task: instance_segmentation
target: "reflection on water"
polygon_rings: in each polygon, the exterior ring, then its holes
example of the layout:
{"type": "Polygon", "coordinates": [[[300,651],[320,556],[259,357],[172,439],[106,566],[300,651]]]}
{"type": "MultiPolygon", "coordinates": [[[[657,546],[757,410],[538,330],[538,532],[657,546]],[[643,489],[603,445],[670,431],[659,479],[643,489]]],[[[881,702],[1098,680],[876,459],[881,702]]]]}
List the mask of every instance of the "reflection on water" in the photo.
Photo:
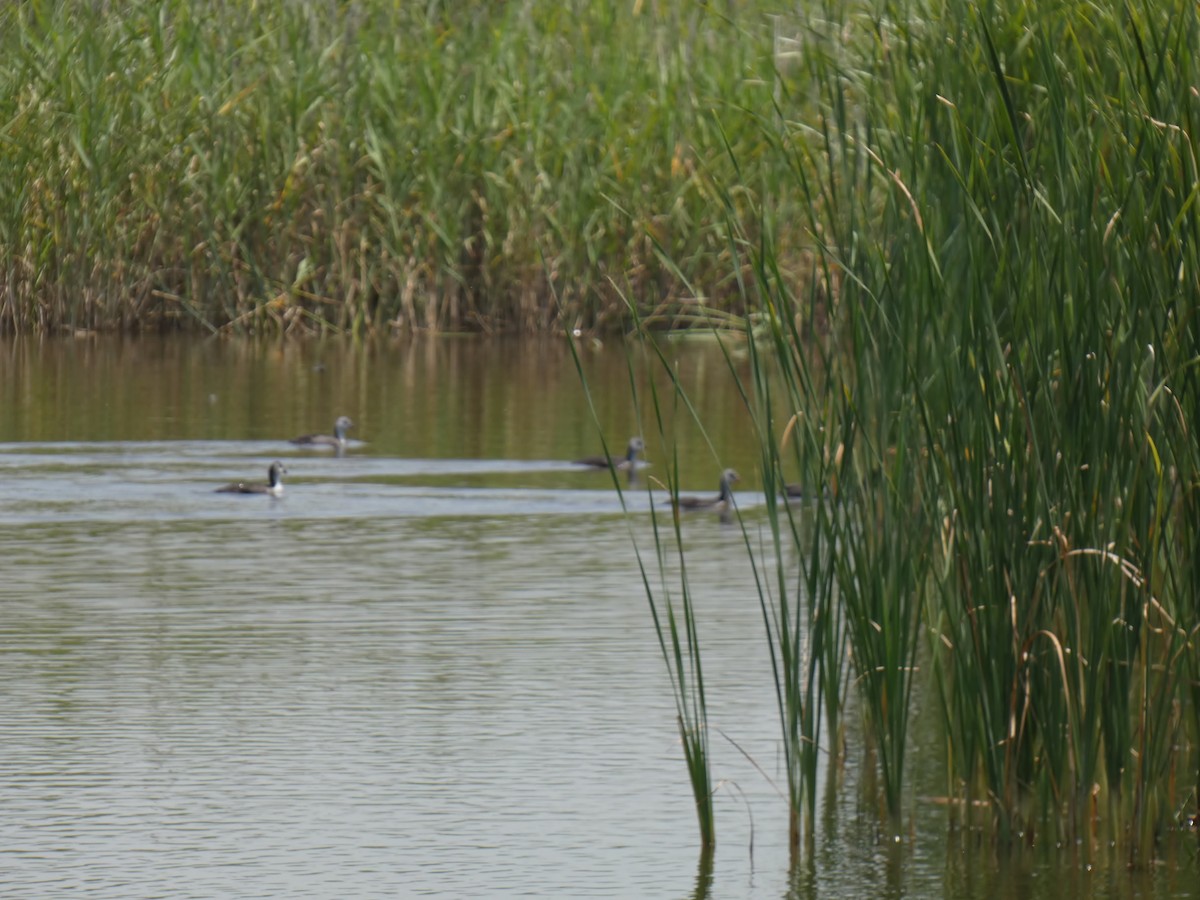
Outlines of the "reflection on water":
{"type": "MultiPolygon", "coordinates": [[[[596,440],[570,359],[554,345],[454,343],[378,348],[138,342],[8,346],[0,366],[0,610],[0,736],[0,893],[13,896],[327,897],[464,896],[724,897],[909,896],[1196,896],[1194,860],[1144,879],[1107,864],[1094,873],[1068,859],[1069,879],[1047,876],[1062,859],[997,867],[985,850],[946,842],[945,812],[927,803],[899,845],[881,839],[854,786],[862,755],[854,751],[829,798],[811,854],[789,871],[785,808],[761,772],[779,780],[778,726],[757,598],[740,531],[704,514],[683,522],[688,570],[699,610],[711,721],[755,759],[714,737],[719,846],[710,868],[697,869],[696,830],[664,667],[649,620],[634,544],[654,567],[648,479],[626,492],[627,520],[606,473],[583,471],[566,461],[594,452],[596,440]],[[343,458],[289,446],[285,437],[328,426],[339,413],[354,417],[358,442],[343,458]],[[282,499],[213,493],[225,481],[261,479],[271,458],[284,459],[290,472],[282,499]]],[[[738,448],[736,405],[703,352],[680,363],[712,421],[730,421],[721,459],[753,473],[753,448],[738,448]]],[[[640,426],[629,407],[624,355],[589,360],[614,453],[640,426]]],[[[704,493],[718,470],[705,448],[683,454],[682,480],[704,493]]],[[[752,478],[740,497],[753,535],[758,524],[752,478]]]]}
{"type": "MultiPolygon", "coordinates": [[[[362,453],[399,459],[570,460],[601,452],[596,427],[567,346],[560,340],[486,340],[451,338],[358,344],[348,341],[269,344],[230,340],[173,338],[160,340],[24,341],[0,343],[0,441],[278,441],[301,434],[329,430],[339,415],[348,415],[356,423],[350,438],[365,442],[362,453]]],[[[673,403],[663,402],[668,428],[678,434],[681,466],[697,472],[697,488],[707,486],[727,464],[752,471],[756,451],[745,443],[741,399],[728,383],[727,365],[718,347],[678,350],[679,377],[693,393],[693,400],[712,420],[730,423],[730,431],[711,435],[720,458],[714,458],[703,439],[682,415],[672,425],[673,403]]],[[[613,454],[621,454],[630,435],[645,435],[648,460],[666,460],[646,391],[650,379],[640,351],[583,346],[582,365],[592,387],[591,398],[613,454]],[[645,409],[642,415],[630,399],[629,356],[645,409]]],[[[656,378],[659,391],[667,391],[667,379],[656,378]]]]}

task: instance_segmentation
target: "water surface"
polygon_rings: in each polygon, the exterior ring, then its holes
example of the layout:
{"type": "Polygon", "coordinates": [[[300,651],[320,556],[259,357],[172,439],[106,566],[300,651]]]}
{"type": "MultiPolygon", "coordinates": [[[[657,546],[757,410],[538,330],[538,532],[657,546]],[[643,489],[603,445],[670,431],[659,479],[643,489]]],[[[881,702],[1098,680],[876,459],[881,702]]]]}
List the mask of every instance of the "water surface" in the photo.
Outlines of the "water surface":
{"type": "MultiPolygon", "coordinates": [[[[741,531],[705,514],[683,521],[687,565],[700,617],[717,791],[719,846],[710,871],[699,870],[696,831],[665,667],[653,633],[636,549],[657,579],[651,511],[663,498],[653,479],[677,450],[684,486],[708,494],[722,465],[737,465],[747,477],[739,497],[752,540],[761,524],[750,446],[723,356],[712,346],[679,349],[679,373],[710,424],[711,447],[681,421],[670,449],[629,401],[629,356],[619,348],[587,348],[584,364],[603,431],[618,453],[631,433],[645,433],[652,465],[620,500],[606,472],[579,471],[569,460],[597,451],[598,434],[569,352],[558,342],[435,340],[366,345],[142,339],[0,343],[0,703],[0,895],[19,897],[504,897],[1198,896],[1194,842],[1176,847],[1173,864],[1139,874],[1073,849],[1000,858],[963,836],[947,836],[945,810],[922,800],[906,834],[883,834],[857,786],[862,759],[857,747],[826,798],[811,855],[789,867],[785,809],[768,778],[780,780],[778,725],[757,597],[741,531]],[[288,435],[328,428],[339,413],[354,418],[356,442],[343,457],[291,447],[288,435]],[[282,499],[213,493],[226,480],[259,480],[276,457],[290,469],[282,499]]],[[[914,792],[939,792],[936,734],[915,748],[914,792]]],[[[651,377],[634,362],[634,379],[644,391],[651,377]]]]}

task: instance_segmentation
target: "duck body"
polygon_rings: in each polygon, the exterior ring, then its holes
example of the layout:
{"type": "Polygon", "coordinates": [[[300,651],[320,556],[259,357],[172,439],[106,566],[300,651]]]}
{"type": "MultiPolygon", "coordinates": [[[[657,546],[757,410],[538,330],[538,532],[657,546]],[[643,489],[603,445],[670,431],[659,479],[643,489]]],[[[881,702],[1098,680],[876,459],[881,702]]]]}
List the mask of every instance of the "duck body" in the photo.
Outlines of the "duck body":
{"type": "Polygon", "coordinates": [[[276,497],[282,496],[283,490],[282,475],[288,472],[281,462],[275,460],[268,469],[268,480],[267,484],[238,482],[228,484],[216,489],[215,492],[222,493],[247,494],[264,494],[276,497]]]}
{"type": "Polygon", "coordinates": [[[828,500],[832,498],[832,494],[828,486],[821,490],[806,489],[803,485],[797,484],[786,484],[780,493],[783,497],[791,499],[816,500],[819,499],[828,500]]]}
{"type": "Polygon", "coordinates": [[[319,434],[311,434],[303,435],[290,439],[290,443],[300,446],[313,447],[332,447],[340,451],[346,447],[346,432],[355,425],[347,416],[340,416],[335,422],[333,435],[319,434]]]}
{"type": "Polygon", "coordinates": [[[612,458],[602,455],[591,456],[575,460],[574,464],[592,468],[605,469],[611,466],[621,471],[634,471],[638,466],[637,456],[644,450],[644,441],[639,437],[632,437],[629,442],[625,455],[621,458],[612,458]]]}
{"type": "Polygon", "coordinates": [[[734,469],[727,469],[721,475],[719,485],[719,493],[714,497],[696,497],[692,496],[672,498],[669,502],[681,510],[712,510],[725,512],[732,507],[733,494],[732,485],[741,479],[734,469]]]}

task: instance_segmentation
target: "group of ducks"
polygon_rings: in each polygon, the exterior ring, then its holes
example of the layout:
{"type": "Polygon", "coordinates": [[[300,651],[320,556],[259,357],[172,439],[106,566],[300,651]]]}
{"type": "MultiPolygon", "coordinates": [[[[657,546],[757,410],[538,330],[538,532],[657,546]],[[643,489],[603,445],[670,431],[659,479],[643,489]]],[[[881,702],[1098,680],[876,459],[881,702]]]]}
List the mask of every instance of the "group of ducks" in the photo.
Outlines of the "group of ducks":
{"type": "MultiPolygon", "coordinates": [[[[282,476],[288,471],[280,460],[275,460],[268,469],[268,480],[266,484],[256,483],[236,482],[228,484],[216,489],[217,493],[256,494],[264,494],[276,497],[281,496],[283,492],[282,476]]],[[[290,440],[293,445],[312,447],[332,447],[340,455],[344,452],[347,441],[346,434],[353,426],[352,420],[345,416],[339,416],[334,424],[333,435],[317,434],[302,435],[290,440]]]]}
{"type": "MultiPolygon", "coordinates": [[[[738,473],[732,467],[723,471],[720,478],[718,493],[716,497],[678,497],[678,506],[683,509],[715,509],[724,511],[732,507],[732,485],[740,480],[738,473]]],[[[575,464],[604,469],[612,467],[619,471],[628,472],[632,478],[638,467],[647,464],[637,459],[638,455],[644,451],[644,441],[637,436],[630,438],[625,455],[620,458],[611,458],[601,455],[575,460],[575,464]]],[[[810,498],[813,493],[799,484],[789,483],[784,485],[780,493],[786,498],[810,498]]]]}
{"type": "MultiPolygon", "coordinates": [[[[683,510],[712,510],[724,513],[732,508],[733,496],[732,485],[740,480],[738,473],[731,467],[723,471],[720,478],[718,493],[715,497],[697,497],[689,496],[674,498],[669,502],[683,510]]],[[[587,457],[573,461],[575,464],[602,469],[612,468],[633,475],[639,466],[645,464],[636,458],[645,449],[642,438],[635,436],[630,439],[624,456],[619,459],[601,455],[587,457]]]]}
{"type": "MultiPolygon", "coordinates": [[[[732,485],[739,480],[738,474],[733,468],[723,470],[720,478],[718,494],[714,497],[685,496],[671,499],[672,504],[683,510],[713,510],[725,514],[732,506],[733,496],[732,485]]],[[[578,465],[600,469],[612,468],[633,475],[639,467],[647,464],[637,458],[644,450],[644,441],[636,436],[630,439],[625,455],[619,458],[600,455],[587,457],[572,461],[578,465]]],[[[217,493],[264,494],[277,497],[283,494],[282,476],[288,473],[282,461],[276,460],[269,466],[267,483],[234,482],[216,489],[217,493]]],[[[355,425],[347,416],[339,416],[335,422],[332,435],[320,434],[307,434],[290,439],[293,445],[318,448],[325,447],[333,448],[340,456],[347,446],[346,434],[355,425]]]]}

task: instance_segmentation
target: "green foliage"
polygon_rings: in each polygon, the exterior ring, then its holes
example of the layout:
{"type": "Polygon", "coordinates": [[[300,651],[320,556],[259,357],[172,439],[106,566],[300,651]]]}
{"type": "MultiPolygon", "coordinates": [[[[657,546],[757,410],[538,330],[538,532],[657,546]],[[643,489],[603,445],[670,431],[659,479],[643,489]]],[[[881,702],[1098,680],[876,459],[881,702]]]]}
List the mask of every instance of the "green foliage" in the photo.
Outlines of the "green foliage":
{"type": "MultiPolygon", "coordinates": [[[[1106,835],[1124,841],[1133,861],[1147,858],[1155,835],[1196,803],[1196,785],[1179,777],[1197,771],[1197,607],[1193,567],[1200,454],[1192,429],[1197,406],[1199,263],[1196,236],[1195,46],[1200,30],[1195,6],[998,2],[891,3],[813,17],[800,35],[802,65],[782,74],[777,116],[760,118],[810,210],[810,277],[790,277],[778,262],[780,241],[759,244],[754,234],[780,235],[790,207],[763,201],[737,244],[757,275],[752,289],[773,351],[754,356],[760,381],[779,378],[792,408],[796,446],[820,447],[836,433],[845,471],[830,471],[829,452],[798,457],[804,477],[840,490],[836,511],[817,522],[838,550],[832,561],[865,723],[890,816],[900,815],[909,701],[914,679],[934,675],[943,706],[949,765],[965,800],[986,799],[1000,834],[1106,835]],[[928,665],[922,670],[922,633],[928,634],[928,665]]],[[[780,429],[759,409],[766,442],[782,443],[780,429]]]]}
{"type": "MultiPolygon", "coordinates": [[[[672,314],[694,301],[674,269],[663,266],[655,245],[665,248],[686,278],[736,302],[736,293],[721,286],[730,266],[719,225],[707,220],[711,176],[728,176],[723,145],[710,117],[712,108],[761,105],[769,99],[769,31],[749,7],[743,32],[701,6],[583,2],[488,4],[453,12],[442,4],[238,3],[36,0],[0,9],[0,326],[6,329],[183,327],[232,328],[546,327],[556,314],[552,282],[573,324],[613,328],[627,319],[622,290],[672,314]]],[[[761,138],[748,126],[732,137],[742,159],[762,159],[761,138]]]]}
{"type": "MultiPolygon", "coordinates": [[[[842,758],[848,674],[884,816],[897,829],[905,810],[905,753],[914,692],[940,699],[952,807],[1005,840],[1080,839],[1088,849],[1115,842],[1135,865],[1153,858],[1156,837],[1196,810],[1200,728],[1200,594],[1193,574],[1200,498],[1200,446],[1191,430],[1200,404],[1200,271],[1196,112],[1198,14],[1194,3],[880,2],[815,4],[803,20],[778,20],[772,103],[718,111],[730,179],[714,179],[715,227],[748,312],[741,335],[751,371],[745,383],[731,358],[730,371],[754,420],[765,492],[765,541],[748,538],[778,699],[795,849],[805,814],[812,821],[819,752],[842,758]],[[790,479],[809,487],[809,503],[783,502],[776,493],[790,479]],[[745,121],[755,122],[766,151],[746,154],[745,121]],[[762,182],[764,158],[774,163],[770,184],[762,182]]],[[[660,248],[678,274],[673,247],[660,248]]],[[[668,668],[688,669],[678,651],[668,668]]]]}

